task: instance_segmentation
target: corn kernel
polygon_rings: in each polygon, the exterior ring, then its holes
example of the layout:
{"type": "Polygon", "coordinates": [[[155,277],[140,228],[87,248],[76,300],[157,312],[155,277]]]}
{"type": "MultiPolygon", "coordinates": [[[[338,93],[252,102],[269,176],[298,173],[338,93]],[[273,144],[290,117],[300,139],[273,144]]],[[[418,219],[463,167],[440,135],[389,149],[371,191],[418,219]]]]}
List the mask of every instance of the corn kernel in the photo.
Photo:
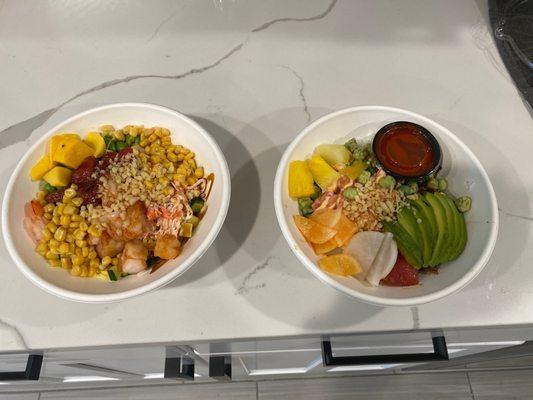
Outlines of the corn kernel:
{"type": "Polygon", "coordinates": [[[63,227],[58,227],[55,233],[54,232],[54,237],[57,241],[61,241],[60,242],[65,240],[67,232],[66,231],[63,227]]]}
{"type": "Polygon", "coordinates": [[[119,141],[123,141],[125,137],[123,131],[121,130],[117,130],[113,132],[113,134],[114,138],[119,141]]]}
{"type": "Polygon", "coordinates": [[[188,164],[192,170],[195,170],[197,168],[196,161],[193,159],[189,159],[188,162],[188,164]]]}
{"type": "Polygon", "coordinates": [[[91,225],[87,230],[90,235],[94,237],[99,237],[101,236],[101,232],[95,225],[91,225]]]}
{"type": "Polygon", "coordinates": [[[71,244],[70,242],[68,243],[69,247],[69,254],[75,254],[76,247],[73,241],[71,244]]]}
{"type": "Polygon", "coordinates": [[[106,133],[109,132],[114,131],[114,127],[111,125],[103,125],[99,127],[99,130],[106,133]]]}
{"type": "Polygon", "coordinates": [[[81,266],[80,267],[80,277],[87,277],[88,273],[88,269],[87,266],[83,265],[81,266]]]}
{"type": "Polygon", "coordinates": [[[55,233],[56,229],[57,229],[57,225],[53,222],[48,222],[46,225],[46,227],[50,232],[55,233]]]}
{"type": "Polygon", "coordinates": [[[36,198],[37,198],[38,202],[39,201],[45,200],[45,198],[47,194],[47,192],[43,190],[40,190],[37,194],[36,198]]]}
{"type": "Polygon", "coordinates": [[[145,147],[147,146],[149,142],[147,141],[149,140],[143,139],[142,139],[139,144],[140,146],[144,148],[145,147]]]}
{"type": "Polygon", "coordinates": [[[203,167],[198,167],[194,172],[195,177],[199,179],[204,177],[204,171],[203,167]]]}
{"type": "Polygon", "coordinates": [[[72,188],[67,188],[69,189],[66,189],[63,195],[64,202],[66,197],[66,199],[71,199],[75,197],[76,195],[76,190],[72,188]]]}
{"type": "Polygon", "coordinates": [[[69,244],[65,242],[64,242],[60,244],[58,249],[60,254],[68,254],[69,252],[69,244]]]}
{"type": "Polygon", "coordinates": [[[113,259],[112,257],[112,262],[113,266],[118,266],[119,264],[119,259],[118,257],[114,257],[113,259]]]}
{"type": "Polygon", "coordinates": [[[70,274],[74,276],[79,276],[81,274],[81,270],[79,266],[75,265],[70,269],[70,274]]]}
{"type": "Polygon", "coordinates": [[[71,221],[79,222],[84,220],[83,219],[80,215],[76,214],[75,214],[71,216],[71,221]]]}
{"type": "Polygon", "coordinates": [[[152,155],[150,158],[152,163],[156,164],[160,162],[160,157],[156,155],[152,155]]]}
{"type": "Polygon", "coordinates": [[[187,179],[187,183],[189,186],[194,184],[195,182],[196,184],[196,178],[192,177],[188,177],[187,179]]]}
{"type": "Polygon", "coordinates": [[[98,270],[97,268],[91,267],[89,270],[88,277],[93,277],[97,274],[98,270]]]}
{"type": "Polygon", "coordinates": [[[82,231],[87,231],[89,227],[88,226],[86,222],[84,221],[80,222],[79,230],[80,229],[82,231]]]}
{"type": "Polygon", "coordinates": [[[148,137],[148,141],[151,143],[155,142],[157,139],[157,135],[154,133],[148,137]]]}
{"type": "Polygon", "coordinates": [[[177,160],[180,161],[184,160],[185,156],[184,154],[180,153],[181,154],[177,154],[177,160]]]}
{"type": "Polygon", "coordinates": [[[174,162],[178,161],[178,156],[173,153],[167,153],[167,157],[170,161],[174,162]]]}
{"type": "Polygon", "coordinates": [[[168,186],[163,189],[163,191],[164,195],[168,196],[172,196],[170,195],[174,194],[174,189],[172,187],[168,186]]]}
{"type": "Polygon", "coordinates": [[[59,215],[55,215],[52,217],[52,221],[56,226],[59,225],[60,225],[60,217],[59,215]]]}
{"type": "Polygon", "coordinates": [[[68,232],[65,240],[65,241],[70,244],[74,244],[75,240],[76,240],[73,234],[69,233],[68,232]]]}
{"type": "Polygon", "coordinates": [[[48,230],[48,228],[45,228],[43,231],[43,236],[45,240],[49,240],[53,237],[53,233],[48,230]]]}
{"type": "Polygon", "coordinates": [[[82,250],[82,256],[86,258],[88,257],[89,252],[89,248],[87,247],[83,247],[82,250]]]}
{"type": "Polygon", "coordinates": [[[77,207],[80,207],[83,203],[83,198],[79,197],[75,197],[71,199],[72,203],[77,207]]]}
{"type": "Polygon", "coordinates": [[[67,204],[68,205],[64,205],[63,214],[67,215],[71,215],[76,214],[77,209],[73,205],[67,204]]]}
{"type": "Polygon", "coordinates": [[[112,259],[110,256],[104,256],[106,257],[103,257],[101,262],[102,264],[102,266],[107,267],[110,263],[111,265],[112,259]]]}
{"type": "Polygon", "coordinates": [[[137,127],[133,126],[132,125],[129,129],[129,135],[135,138],[136,137],[138,136],[138,131],[137,127]]]}
{"type": "Polygon", "coordinates": [[[95,250],[90,250],[88,256],[89,259],[91,260],[97,258],[97,254],[95,250]]]}
{"type": "Polygon", "coordinates": [[[195,157],[195,153],[194,152],[190,152],[185,155],[185,159],[193,159],[195,157]]]}
{"type": "Polygon", "coordinates": [[[76,240],[75,243],[77,247],[82,248],[87,247],[87,241],[85,240],[76,240]]]}
{"type": "Polygon", "coordinates": [[[74,233],[73,235],[76,241],[83,240],[85,238],[86,232],[81,230],[82,229],[77,229],[74,233]]]}
{"type": "Polygon", "coordinates": [[[61,260],[61,267],[65,269],[69,269],[72,268],[72,262],[70,258],[68,257],[62,257],[61,260]]]}
{"type": "Polygon", "coordinates": [[[57,212],[58,215],[62,215],[64,210],[65,204],[59,204],[54,211],[58,211],[57,212]]]}
{"type": "Polygon", "coordinates": [[[182,147],[180,151],[180,153],[186,155],[190,153],[190,150],[188,148],[182,147]]]}
{"type": "Polygon", "coordinates": [[[58,255],[52,252],[53,251],[49,251],[45,254],[45,258],[49,260],[56,259],[58,258],[58,255]]]}
{"type": "Polygon", "coordinates": [[[49,259],[48,262],[50,266],[55,267],[61,267],[61,263],[59,259],[49,259]]]}
{"type": "Polygon", "coordinates": [[[60,218],[60,222],[61,226],[66,228],[70,226],[69,225],[71,221],[71,216],[69,215],[62,215],[60,218]]]}
{"type": "Polygon", "coordinates": [[[100,260],[97,258],[95,258],[90,260],[89,264],[91,268],[98,268],[100,264],[100,260]]]}
{"type": "Polygon", "coordinates": [[[148,189],[152,189],[153,187],[153,185],[150,181],[146,181],[145,183],[145,187],[148,189]]]}
{"type": "Polygon", "coordinates": [[[167,178],[163,176],[158,179],[159,183],[163,185],[168,185],[169,183],[168,179],[167,178]]]}
{"type": "Polygon", "coordinates": [[[80,223],[76,221],[72,221],[74,222],[70,222],[69,227],[70,228],[74,229],[78,228],[80,223]]]}
{"type": "Polygon", "coordinates": [[[50,221],[52,218],[52,214],[50,213],[45,212],[43,215],[46,220],[50,221]]]}
{"type": "Polygon", "coordinates": [[[83,260],[81,256],[75,255],[71,257],[72,262],[73,266],[80,266],[83,262],[83,260]]]}
{"type": "Polygon", "coordinates": [[[44,211],[48,213],[52,213],[54,211],[55,207],[53,204],[50,203],[44,206],[44,211]]]}

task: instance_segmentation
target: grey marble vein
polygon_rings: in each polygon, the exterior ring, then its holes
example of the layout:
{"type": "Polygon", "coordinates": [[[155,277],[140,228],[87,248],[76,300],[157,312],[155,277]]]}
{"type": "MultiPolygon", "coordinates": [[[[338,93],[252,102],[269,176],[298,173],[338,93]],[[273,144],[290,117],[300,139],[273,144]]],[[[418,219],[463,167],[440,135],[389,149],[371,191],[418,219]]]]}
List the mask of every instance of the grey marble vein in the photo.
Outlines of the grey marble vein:
{"type": "MultiPolygon", "coordinates": [[[[36,129],[46,122],[52,115],[65,105],[87,94],[95,92],[116,85],[129,82],[140,79],[168,79],[179,80],[195,74],[199,74],[216,67],[242,49],[249,40],[249,35],[244,41],[234,47],[221,57],[214,62],[206,66],[192,69],[184,73],[173,75],[151,74],[133,75],[122,78],[110,80],[83,91],[68,99],[59,105],[42,112],[39,114],[12,125],[0,131],[0,137],[7,133],[8,139],[0,141],[0,146],[5,146],[21,140],[21,133],[25,139],[36,129]],[[27,130],[31,130],[26,135],[27,130]]],[[[337,0],[332,0],[326,9],[321,13],[312,17],[300,18],[280,18],[269,21],[252,30],[252,34],[268,29],[272,25],[282,22],[306,22],[319,20],[327,16],[334,9],[337,0]]],[[[308,116],[308,121],[310,121],[310,116],[303,91],[303,80],[298,74],[293,71],[298,79],[300,79],[302,86],[300,93],[304,104],[305,111],[308,116]]],[[[162,26],[170,20],[178,11],[177,11],[162,21],[148,40],[149,43],[157,34],[162,26]]]]}
{"type": "Polygon", "coordinates": [[[304,89],[305,91],[305,83],[302,77],[292,68],[286,65],[280,65],[280,67],[281,67],[288,70],[298,79],[299,83],[299,93],[301,101],[302,101],[304,113],[306,114],[308,124],[310,122],[312,118],[308,108],[307,99],[306,100],[304,89]]]}
{"type": "Polygon", "coordinates": [[[25,349],[29,349],[29,347],[20,331],[13,325],[9,323],[2,319],[0,319],[0,327],[2,326],[13,332],[18,339],[20,343],[25,349]]]}
{"type": "Polygon", "coordinates": [[[509,213],[500,208],[497,209],[505,216],[508,217],[516,218],[528,221],[533,221],[533,217],[527,216],[511,213],[509,213]]]}
{"type": "Polygon", "coordinates": [[[234,295],[241,295],[246,293],[250,291],[250,290],[264,288],[266,285],[266,283],[263,283],[251,286],[250,287],[249,282],[258,272],[267,267],[271,260],[274,259],[274,256],[268,256],[262,263],[258,265],[250,272],[245,276],[241,284],[236,291],[234,295]]]}
{"type": "Polygon", "coordinates": [[[338,0],[332,0],[326,9],[326,10],[319,14],[311,17],[303,18],[289,18],[291,17],[284,18],[280,18],[267,22],[260,26],[252,30],[252,33],[260,32],[266,29],[275,24],[282,22],[305,22],[319,20],[327,16],[333,9],[337,1],[338,0]]]}
{"type": "Polygon", "coordinates": [[[419,311],[417,307],[411,307],[410,311],[411,310],[413,322],[413,329],[419,329],[420,327],[420,322],[419,311]]]}
{"type": "Polygon", "coordinates": [[[177,15],[178,13],[181,9],[177,9],[172,13],[161,21],[147,40],[146,43],[148,43],[152,41],[158,34],[161,28],[177,15]]]}

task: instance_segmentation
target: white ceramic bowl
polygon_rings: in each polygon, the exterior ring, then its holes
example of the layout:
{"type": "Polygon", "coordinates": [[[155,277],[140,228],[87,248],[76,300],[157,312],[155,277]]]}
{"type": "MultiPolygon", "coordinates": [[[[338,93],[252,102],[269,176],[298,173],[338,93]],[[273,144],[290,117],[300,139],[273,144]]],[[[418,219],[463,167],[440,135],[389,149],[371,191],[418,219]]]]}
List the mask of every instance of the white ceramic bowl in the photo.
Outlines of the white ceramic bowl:
{"type": "Polygon", "coordinates": [[[274,198],[276,214],[282,231],[291,249],[297,257],[318,279],[348,295],[366,302],[378,305],[406,306],[421,304],[444,297],[462,288],[480,272],[487,262],[494,248],[498,229],[498,216],[496,199],[491,182],[481,164],[471,151],[453,134],[444,127],[429,119],[420,115],[400,109],[380,106],[361,106],[338,111],[325,116],[308,126],[294,139],[285,152],[279,164],[275,180],[274,198]],[[293,222],[292,216],[298,213],[297,202],[288,196],[288,166],[291,161],[308,157],[317,145],[323,143],[343,143],[352,137],[369,141],[382,126],[395,121],[409,121],[422,125],[435,135],[439,142],[443,151],[443,169],[441,173],[448,180],[451,193],[458,196],[463,195],[471,196],[473,203],[472,210],[466,214],[468,241],[466,248],[459,258],[440,267],[438,275],[422,274],[421,285],[402,288],[382,286],[376,287],[367,286],[354,278],[346,278],[329,274],[321,270],[317,265],[318,258],[299,232],[293,222]]]}
{"type": "Polygon", "coordinates": [[[78,114],[54,127],[32,146],[24,156],[14,171],[7,186],[2,209],[2,227],[7,248],[20,271],[35,284],[45,290],[60,297],[81,302],[111,302],[133,297],[165,285],[183,273],[197,261],[213,242],[222,226],[228,209],[230,197],[230,175],[223,153],[210,135],[200,126],[189,118],[173,110],[156,105],[136,103],[120,103],[95,108],[78,114]],[[32,199],[38,190],[38,183],[30,181],[29,174],[30,167],[45,153],[46,143],[50,137],[60,132],[73,131],[82,135],[97,128],[103,124],[111,124],[118,127],[130,124],[143,124],[147,126],[162,126],[170,129],[173,142],[185,145],[196,153],[196,158],[199,164],[204,166],[206,172],[216,174],[211,194],[208,201],[209,208],[201,222],[195,235],[188,241],[179,257],[169,261],[154,273],[130,277],[114,282],[107,282],[97,279],[73,277],[61,269],[48,267],[44,259],[34,251],[35,247],[23,228],[24,203],[32,199]]]}

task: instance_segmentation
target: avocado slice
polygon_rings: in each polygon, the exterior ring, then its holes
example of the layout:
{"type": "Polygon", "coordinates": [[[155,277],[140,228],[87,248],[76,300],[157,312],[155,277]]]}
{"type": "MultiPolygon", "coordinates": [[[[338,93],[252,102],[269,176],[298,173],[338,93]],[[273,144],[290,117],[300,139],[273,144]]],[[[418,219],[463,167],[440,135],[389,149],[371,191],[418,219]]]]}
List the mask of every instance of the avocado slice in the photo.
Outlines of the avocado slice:
{"type": "Polygon", "coordinates": [[[429,265],[436,266],[440,264],[446,260],[447,254],[446,248],[449,238],[449,234],[447,224],[447,218],[445,209],[437,197],[433,193],[427,192],[425,198],[434,213],[437,226],[437,238],[429,265]]]}
{"type": "Polygon", "coordinates": [[[397,214],[398,222],[412,238],[422,251],[423,245],[422,233],[417,223],[416,218],[413,213],[410,207],[403,207],[397,214]]]}
{"type": "Polygon", "coordinates": [[[448,203],[449,207],[452,211],[454,218],[456,229],[457,236],[457,240],[455,244],[454,250],[451,257],[449,261],[455,260],[463,251],[465,247],[467,240],[467,234],[466,225],[463,213],[459,212],[454,202],[450,197],[446,196],[446,200],[448,203]]]}
{"type": "Polygon", "coordinates": [[[459,244],[460,238],[459,232],[460,228],[457,220],[456,221],[453,209],[447,199],[448,199],[446,195],[442,193],[436,193],[435,195],[441,204],[444,208],[446,213],[446,221],[449,235],[448,240],[445,244],[446,254],[445,259],[442,261],[445,262],[452,260],[456,250],[459,244]]]}
{"type": "Polygon", "coordinates": [[[423,255],[421,249],[408,232],[397,222],[382,221],[385,230],[393,234],[399,250],[409,264],[418,269],[422,268],[423,262],[423,255]]]}
{"type": "Polygon", "coordinates": [[[412,207],[415,209],[418,216],[422,221],[421,227],[424,235],[427,237],[427,241],[429,245],[429,249],[428,253],[424,257],[424,262],[425,266],[428,266],[431,259],[432,253],[437,237],[437,227],[436,223],[435,216],[432,210],[420,196],[415,200],[410,201],[412,207]]]}
{"type": "Polygon", "coordinates": [[[411,205],[410,209],[415,219],[417,225],[421,233],[421,237],[423,246],[423,266],[427,266],[432,255],[433,243],[433,239],[430,222],[429,222],[425,213],[416,205],[414,201],[411,201],[410,204],[411,205]]]}

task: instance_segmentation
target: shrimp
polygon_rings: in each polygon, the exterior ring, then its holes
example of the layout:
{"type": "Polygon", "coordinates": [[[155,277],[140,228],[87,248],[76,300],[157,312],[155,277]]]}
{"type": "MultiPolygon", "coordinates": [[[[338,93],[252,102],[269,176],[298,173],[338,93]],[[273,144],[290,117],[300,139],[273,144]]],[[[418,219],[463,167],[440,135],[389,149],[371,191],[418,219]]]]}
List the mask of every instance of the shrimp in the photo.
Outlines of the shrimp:
{"type": "Polygon", "coordinates": [[[166,234],[158,237],[156,243],[154,251],[154,256],[167,260],[175,258],[179,255],[181,246],[180,242],[175,235],[166,234]]]}
{"type": "Polygon", "coordinates": [[[125,212],[125,218],[121,218],[118,213],[112,213],[105,217],[105,223],[109,234],[113,239],[126,242],[126,241],[138,238],[150,232],[152,228],[146,216],[146,208],[143,202],[138,201],[132,205],[128,206],[125,212]]]}
{"type": "Polygon", "coordinates": [[[44,217],[44,208],[37,200],[33,200],[25,204],[25,217],[23,221],[24,226],[28,234],[32,240],[36,245],[44,238],[44,233],[45,225],[46,221],[44,217]]]}
{"type": "Polygon", "coordinates": [[[102,258],[106,256],[114,257],[121,252],[124,247],[124,242],[115,239],[106,232],[104,231],[96,244],[96,250],[98,255],[102,258]]]}
{"type": "Polygon", "coordinates": [[[135,274],[140,272],[146,269],[147,265],[146,260],[148,256],[148,251],[147,249],[140,240],[133,240],[126,243],[124,250],[121,257],[122,265],[122,271],[131,274],[135,274]]]}

